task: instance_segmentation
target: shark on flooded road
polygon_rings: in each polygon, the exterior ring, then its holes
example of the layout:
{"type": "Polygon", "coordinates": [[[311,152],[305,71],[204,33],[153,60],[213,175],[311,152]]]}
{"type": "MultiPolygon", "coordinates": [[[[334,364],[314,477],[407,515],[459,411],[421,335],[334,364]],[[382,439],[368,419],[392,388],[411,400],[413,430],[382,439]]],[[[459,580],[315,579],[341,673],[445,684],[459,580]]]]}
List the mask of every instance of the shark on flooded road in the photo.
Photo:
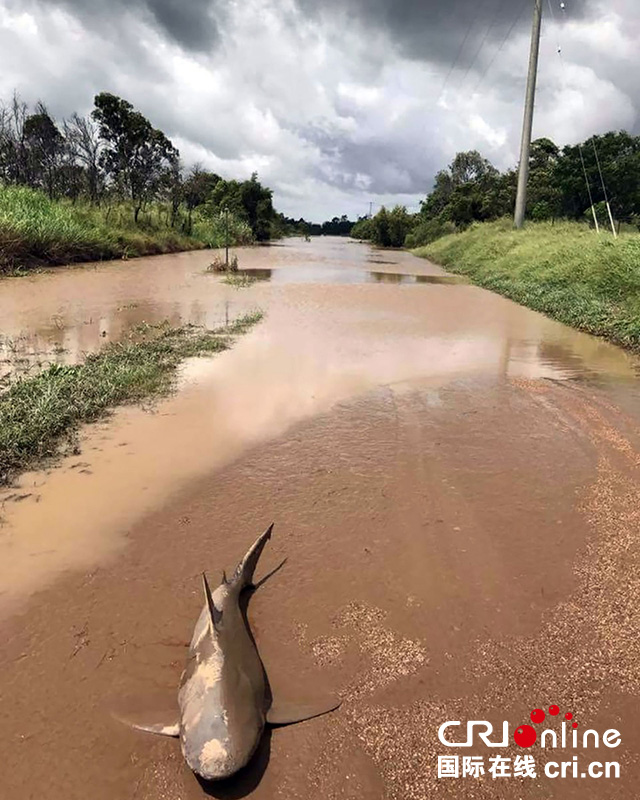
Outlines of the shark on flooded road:
{"type": "Polygon", "coordinates": [[[251,587],[256,565],[273,528],[273,524],[254,542],[229,580],[224,573],[221,583],[212,594],[205,574],[203,574],[204,604],[193,633],[186,666],[182,675],[178,696],[179,716],[175,719],[152,723],[130,722],[133,727],[154,733],[180,738],[182,753],[188,765],[195,774],[206,781],[229,778],[247,765],[257,748],[266,725],[288,725],[334,711],[341,703],[335,699],[315,705],[301,705],[272,703],[264,668],[248,626],[241,604],[241,596],[244,590],[251,587]]]}

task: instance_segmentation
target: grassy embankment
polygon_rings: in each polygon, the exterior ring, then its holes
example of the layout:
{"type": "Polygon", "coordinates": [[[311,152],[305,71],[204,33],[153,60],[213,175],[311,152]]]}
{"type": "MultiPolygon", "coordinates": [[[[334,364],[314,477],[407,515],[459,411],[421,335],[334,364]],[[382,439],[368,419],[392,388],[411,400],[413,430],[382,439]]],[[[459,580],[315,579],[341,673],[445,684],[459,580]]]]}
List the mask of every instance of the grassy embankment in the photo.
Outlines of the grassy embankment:
{"type": "Polygon", "coordinates": [[[17,380],[0,397],[0,485],[9,483],[18,473],[56,456],[65,450],[75,450],[79,424],[102,418],[115,406],[165,394],[171,389],[179,363],[187,357],[217,353],[227,349],[232,345],[235,337],[245,332],[263,317],[260,311],[236,319],[229,326],[215,330],[208,330],[192,326],[172,327],[167,324],[140,327],[133,332],[127,341],[109,344],[100,351],[87,357],[83,364],[71,366],[55,365],[35,376],[17,380]]]}
{"type": "MultiPolygon", "coordinates": [[[[194,222],[192,236],[187,236],[169,225],[169,208],[158,204],[142,211],[138,223],[133,222],[133,209],[127,204],[92,206],[80,201],[74,205],[67,201],[52,201],[43,193],[26,187],[0,186],[0,272],[13,273],[39,266],[167,253],[201,248],[222,246],[224,225],[222,218],[208,220],[197,218],[194,222]]],[[[250,230],[246,224],[234,220],[230,228],[231,244],[246,243],[250,238],[250,230]]]]}
{"type": "Polygon", "coordinates": [[[475,283],[575,327],[633,349],[640,349],[640,235],[624,234],[615,241],[611,234],[603,233],[599,236],[585,226],[574,223],[530,223],[523,231],[514,231],[510,221],[502,220],[494,223],[475,224],[465,232],[450,235],[413,251],[417,255],[430,259],[454,273],[466,276],[475,283]]]}

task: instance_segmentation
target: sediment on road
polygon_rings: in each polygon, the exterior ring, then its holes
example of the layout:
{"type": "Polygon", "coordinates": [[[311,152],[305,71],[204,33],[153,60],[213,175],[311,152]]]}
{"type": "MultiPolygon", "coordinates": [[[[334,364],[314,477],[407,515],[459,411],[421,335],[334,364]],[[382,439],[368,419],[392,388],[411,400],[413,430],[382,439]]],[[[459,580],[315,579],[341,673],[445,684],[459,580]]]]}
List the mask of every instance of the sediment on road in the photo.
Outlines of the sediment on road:
{"type": "Polygon", "coordinates": [[[105,416],[113,407],[167,394],[171,390],[179,364],[186,358],[217,353],[230,348],[237,336],[247,331],[262,318],[262,312],[256,311],[237,318],[227,326],[211,330],[192,325],[173,327],[168,322],[157,325],[142,325],[132,331],[126,341],[109,343],[101,350],[88,356],[83,363],[75,365],[54,365],[36,375],[16,380],[0,395],[0,485],[7,484],[19,473],[77,446],[75,435],[81,423],[95,421],[105,416]]]}
{"type": "Polygon", "coordinates": [[[574,327],[632,349],[640,349],[640,235],[626,234],[615,239],[608,233],[597,234],[585,226],[574,223],[530,223],[524,230],[516,231],[508,219],[491,223],[475,224],[465,231],[447,236],[413,251],[417,255],[432,260],[454,273],[466,276],[474,283],[503,295],[523,305],[546,314],[574,327]]]}

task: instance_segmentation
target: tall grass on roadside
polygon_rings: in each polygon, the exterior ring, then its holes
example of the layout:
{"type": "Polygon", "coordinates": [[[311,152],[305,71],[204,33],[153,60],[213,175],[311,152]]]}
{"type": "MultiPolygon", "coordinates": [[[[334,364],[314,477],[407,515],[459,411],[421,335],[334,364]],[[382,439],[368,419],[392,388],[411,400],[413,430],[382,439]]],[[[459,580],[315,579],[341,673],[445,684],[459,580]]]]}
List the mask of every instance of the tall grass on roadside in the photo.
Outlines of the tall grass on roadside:
{"type": "Polygon", "coordinates": [[[187,237],[168,227],[149,227],[135,226],[132,220],[128,227],[123,226],[121,216],[116,224],[107,221],[108,207],[100,209],[83,204],[73,205],[69,202],[53,201],[41,192],[24,187],[0,186],[0,271],[43,264],[58,264],[144,255],[198,248],[204,245],[198,240],[187,237]]]}
{"type": "Polygon", "coordinates": [[[81,423],[94,421],[104,416],[115,406],[165,394],[171,389],[179,363],[187,357],[217,353],[231,347],[235,337],[246,332],[262,318],[262,313],[258,311],[238,318],[228,326],[214,330],[207,330],[194,326],[172,327],[168,324],[142,326],[135,330],[126,341],[109,344],[100,351],[87,357],[83,364],[69,366],[53,365],[38,375],[15,381],[0,397],[0,485],[8,483],[18,473],[60,453],[64,443],[73,444],[76,432],[81,423]]]}
{"type": "Polygon", "coordinates": [[[598,235],[587,227],[576,223],[531,223],[519,231],[514,230],[510,221],[502,220],[494,223],[475,224],[465,232],[447,236],[414,251],[417,255],[431,259],[455,273],[468,276],[473,282],[575,327],[631,348],[640,349],[640,235],[627,233],[616,239],[605,233],[598,235]]]}
{"type": "Polygon", "coordinates": [[[195,213],[191,236],[181,232],[181,224],[186,223],[184,209],[179,209],[175,227],[171,227],[171,209],[168,203],[155,203],[141,210],[138,223],[134,222],[132,204],[124,202],[105,203],[98,208],[80,200],[74,204],[66,200],[51,200],[42,192],[22,186],[4,186],[0,183],[0,272],[15,272],[43,265],[60,265],[76,262],[135,257],[210,247],[222,247],[227,241],[232,247],[252,243],[252,233],[249,225],[231,214],[227,217],[218,213],[195,213]]]}

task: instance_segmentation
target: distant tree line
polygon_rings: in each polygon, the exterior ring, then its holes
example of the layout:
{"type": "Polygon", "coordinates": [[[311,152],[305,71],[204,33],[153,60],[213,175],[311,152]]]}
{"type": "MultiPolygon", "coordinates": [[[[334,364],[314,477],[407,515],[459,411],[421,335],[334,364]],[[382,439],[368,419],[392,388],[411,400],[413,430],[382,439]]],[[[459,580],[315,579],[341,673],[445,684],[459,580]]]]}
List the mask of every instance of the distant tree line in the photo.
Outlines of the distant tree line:
{"type": "Polygon", "coordinates": [[[59,123],[52,117],[44,103],[38,102],[32,110],[15,94],[10,103],[0,105],[0,181],[9,185],[24,185],[44,191],[52,199],[66,199],[74,203],[81,199],[95,205],[123,202],[130,204],[134,220],[138,222],[140,212],[153,203],[163,203],[167,210],[167,224],[190,234],[195,210],[202,216],[227,213],[250,226],[253,238],[262,241],[281,234],[282,217],[273,210],[272,191],[260,183],[255,173],[246,181],[226,180],[198,165],[185,172],[178,150],[164,133],[156,128],[126,100],[104,91],[95,97],[93,111],[86,117],[75,114],[59,123]]]}
{"type": "MultiPolygon", "coordinates": [[[[532,143],[527,208],[527,218],[536,221],[563,219],[577,220],[593,224],[593,210],[600,224],[609,225],[605,190],[617,225],[624,223],[640,230],[640,139],[622,131],[592,137],[581,145],[560,147],[545,137],[532,143]]],[[[421,204],[420,212],[410,216],[402,205],[388,211],[384,206],[373,218],[360,218],[352,232],[353,237],[369,240],[380,246],[416,246],[428,243],[445,234],[464,228],[477,221],[487,221],[511,215],[514,209],[517,183],[517,171],[512,169],[502,173],[477,151],[458,153],[447,169],[437,173],[432,191],[421,204]]]]}
{"type": "Polygon", "coordinates": [[[336,216],[329,220],[322,223],[316,223],[308,222],[303,217],[297,220],[280,215],[280,221],[283,228],[290,235],[313,236],[327,235],[334,236],[350,236],[355,222],[348,219],[347,215],[342,215],[340,218],[336,216]]]}

